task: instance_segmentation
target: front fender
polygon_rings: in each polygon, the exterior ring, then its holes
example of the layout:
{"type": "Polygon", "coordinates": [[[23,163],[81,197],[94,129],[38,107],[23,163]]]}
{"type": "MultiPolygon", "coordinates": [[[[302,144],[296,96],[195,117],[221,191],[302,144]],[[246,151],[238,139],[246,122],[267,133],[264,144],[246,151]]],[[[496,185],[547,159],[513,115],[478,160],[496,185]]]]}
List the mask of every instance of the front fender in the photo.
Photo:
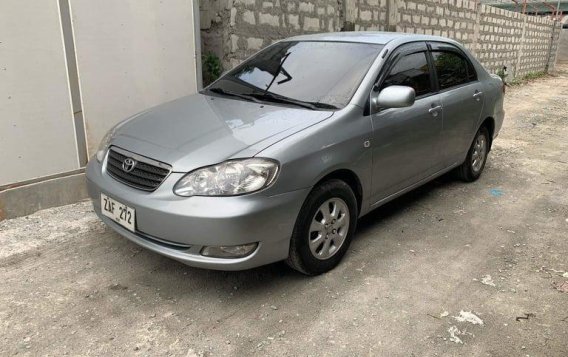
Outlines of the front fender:
{"type": "Polygon", "coordinates": [[[324,177],[338,170],[348,170],[354,173],[360,181],[363,199],[361,211],[366,213],[368,205],[367,197],[371,187],[372,150],[364,143],[370,140],[372,129],[370,118],[362,116],[362,109],[353,105],[349,110],[343,110],[327,120],[304,130],[260,152],[256,156],[273,158],[281,162],[281,169],[276,184],[266,193],[277,194],[312,187],[324,177]]]}

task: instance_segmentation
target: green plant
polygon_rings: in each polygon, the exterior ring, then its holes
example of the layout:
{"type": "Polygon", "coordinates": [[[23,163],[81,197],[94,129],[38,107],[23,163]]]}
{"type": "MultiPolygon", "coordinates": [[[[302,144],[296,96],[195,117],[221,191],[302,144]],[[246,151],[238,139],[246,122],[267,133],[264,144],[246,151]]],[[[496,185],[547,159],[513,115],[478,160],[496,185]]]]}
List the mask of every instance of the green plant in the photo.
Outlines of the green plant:
{"type": "Polygon", "coordinates": [[[203,76],[203,81],[205,87],[207,85],[219,78],[223,71],[223,67],[221,61],[218,56],[210,52],[202,56],[203,76]]]}
{"type": "Polygon", "coordinates": [[[548,75],[548,73],[543,71],[538,71],[540,72],[531,72],[524,75],[520,77],[514,78],[511,82],[507,83],[512,86],[525,84],[531,81],[544,77],[548,75]]]}
{"type": "Polygon", "coordinates": [[[506,83],[506,80],[505,80],[508,75],[507,70],[507,66],[506,68],[505,66],[498,70],[496,74],[501,78],[504,83],[506,83]]]}

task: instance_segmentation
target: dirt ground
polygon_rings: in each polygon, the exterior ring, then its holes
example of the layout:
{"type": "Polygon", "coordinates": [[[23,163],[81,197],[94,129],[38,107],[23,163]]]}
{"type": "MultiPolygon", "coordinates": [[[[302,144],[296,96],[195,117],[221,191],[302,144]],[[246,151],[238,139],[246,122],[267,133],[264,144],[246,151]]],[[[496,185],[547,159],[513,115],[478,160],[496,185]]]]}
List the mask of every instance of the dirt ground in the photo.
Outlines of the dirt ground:
{"type": "Polygon", "coordinates": [[[88,202],[38,212],[31,216],[0,222],[0,355],[150,355],[209,356],[225,355],[400,356],[568,356],[568,65],[555,76],[507,90],[506,120],[481,180],[469,185],[445,176],[385,206],[362,219],[358,233],[344,262],[332,272],[315,278],[303,277],[279,263],[250,271],[232,273],[194,269],[142,249],[112,232],[99,222],[88,202]]]}

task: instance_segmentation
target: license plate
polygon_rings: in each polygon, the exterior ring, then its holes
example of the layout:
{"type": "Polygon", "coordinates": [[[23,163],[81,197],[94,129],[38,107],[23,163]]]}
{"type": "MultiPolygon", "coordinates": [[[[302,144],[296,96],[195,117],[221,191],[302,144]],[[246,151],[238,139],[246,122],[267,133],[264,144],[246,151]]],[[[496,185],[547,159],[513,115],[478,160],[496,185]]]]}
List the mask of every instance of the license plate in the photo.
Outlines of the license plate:
{"type": "Polygon", "coordinates": [[[135,231],[135,209],[127,206],[101,193],[101,208],[103,215],[110,218],[116,222],[129,230],[133,232],[135,231]]]}

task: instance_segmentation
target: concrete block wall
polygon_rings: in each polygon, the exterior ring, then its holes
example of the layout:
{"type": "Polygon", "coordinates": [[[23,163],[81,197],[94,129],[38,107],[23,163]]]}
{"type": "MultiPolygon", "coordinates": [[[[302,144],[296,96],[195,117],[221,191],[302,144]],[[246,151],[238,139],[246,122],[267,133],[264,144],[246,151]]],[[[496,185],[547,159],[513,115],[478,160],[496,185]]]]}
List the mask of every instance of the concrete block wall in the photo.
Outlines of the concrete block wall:
{"type": "Polygon", "coordinates": [[[396,31],[402,32],[441,36],[448,37],[456,40],[464,44],[468,49],[473,50],[473,45],[475,41],[475,31],[477,19],[477,5],[475,1],[457,0],[440,0],[434,1],[413,0],[409,1],[397,1],[398,5],[398,21],[396,25],[396,31]]]}
{"type": "Polygon", "coordinates": [[[233,0],[200,0],[199,2],[202,54],[214,53],[223,60],[226,70],[230,64],[224,59],[228,55],[229,49],[228,44],[230,33],[232,29],[230,25],[230,11],[233,5],[233,0]]]}
{"type": "Polygon", "coordinates": [[[536,17],[526,17],[525,31],[523,38],[523,43],[522,54],[519,59],[518,71],[520,76],[532,72],[538,72],[547,69],[551,58],[555,52],[550,52],[551,48],[558,39],[551,41],[551,37],[560,31],[556,31],[556,27],[548,19],[536,17]],[[549,52],[552,54],[549,58],[549,52]]]}
{"type": "Polygon", "coordinates": [[[343,23],[343,1],[331,0],[292,0],[288,1],[280,0],[215,0],[210,2],[201,2],[201,21],[203,49],[205,53],[210,52],[217,54],[221,59],[226,69],[232,68],[244,59],[277,40],[292,36],[306,33],[329,32],[341,31],[343,23]]]}
{"type": "Polygon", "coordinates": [[[480,5],[479,34],[475,53],[477,57],[488,70],[493,73],[506,66],[510,76],[513,77],[517,74],[518,57],[523,47],[524,17],[521,13],[513,12],[482,4],[480,5]]]}
{"type": "Polygon", "coordinates": [[[230,35],[230,54],[231,68],[241,60],[253,54],[262,48],[280,39],[304,33],[332,32],[341,30],[341,8],[338,1],[320,0],[301,1],[297,0],[288,1],[274,0],[234,0],[233,6],[230,11],[231,15],[230,25],[233,29],[230,35]]]}
{"type": "Polygon", "coordinates": [[[202,2],[202,40],[205,52],[214,52],[222,59],[225,69],[230,69],[258,50],[280,39],[304,33],[342,31],[393,31],[449,37],[462,43],[473,52],[484,66],[493,74],[506,65],[510,74],[509,79],[529,73],[544,71],[554,66],[561,25],[547,18],[528,16],[482,4],[474,0],[284,0],[214,0],[209,2],[202,2]]]}
{"type": "Polygon", "coordinates": [[[389,31],[388,27],[389,5],[394,2],[387,0],[347,0],[344,4],[347,26],[346,30],[363,31],[389,31]]]}

